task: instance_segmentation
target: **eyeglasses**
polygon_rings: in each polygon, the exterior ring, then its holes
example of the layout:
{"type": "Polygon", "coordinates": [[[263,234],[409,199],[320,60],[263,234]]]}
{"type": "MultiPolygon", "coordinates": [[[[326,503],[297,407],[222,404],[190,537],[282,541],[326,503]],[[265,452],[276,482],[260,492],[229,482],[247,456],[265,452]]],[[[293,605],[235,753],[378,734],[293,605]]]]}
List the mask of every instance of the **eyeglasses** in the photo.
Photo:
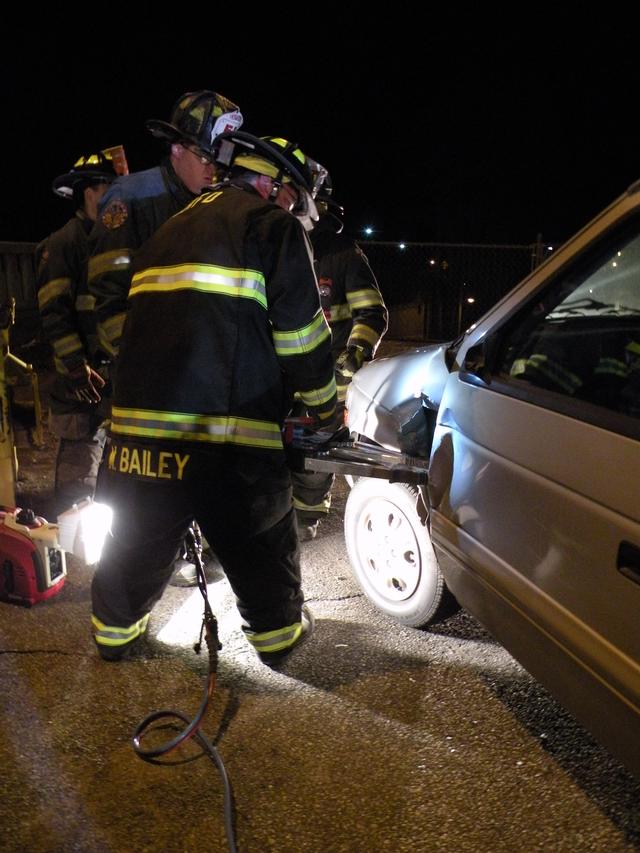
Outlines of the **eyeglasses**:
{"type": "Polygon", "coordinates": [[[212,155],[206,153],[197,147],[193,147],[184,143],[180,143],[183,147],[191,153],[197,158],[201,165],[215,165],[215,163],[212,155]]]}

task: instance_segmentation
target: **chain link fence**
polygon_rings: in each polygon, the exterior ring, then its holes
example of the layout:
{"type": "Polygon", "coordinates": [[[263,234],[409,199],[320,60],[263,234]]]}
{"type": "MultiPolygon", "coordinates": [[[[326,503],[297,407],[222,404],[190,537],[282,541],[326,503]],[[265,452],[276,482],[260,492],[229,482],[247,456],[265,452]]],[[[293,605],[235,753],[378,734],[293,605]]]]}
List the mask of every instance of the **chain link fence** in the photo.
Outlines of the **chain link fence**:
{"type": "Polygon", "coordinates": [[[416,341],[451,340],[481,316],[544,259],[549,251],[539,239],[536,243],[525,245],[499,245],[432,243],[410,243],[363,241],[359,242],[369,261],[378,281],[390,314],[389,338],[416,341]]]}
{"type": "MultiPolygon", "coordinates": [[[[546,257],[548,251],[539,237],[537,242],[527,245],[501,245],[360,241],[379,283],[390,313],[390,325],[386,338],[420,342],[452,339],[477,319],[546,257]]],[[[35,244],[0,242],[0,301],[5,302],[10,296],[16,299],[16,325],[12,333],[15,346],[38,337],[39,327],[34,261],[35,244]]]]}

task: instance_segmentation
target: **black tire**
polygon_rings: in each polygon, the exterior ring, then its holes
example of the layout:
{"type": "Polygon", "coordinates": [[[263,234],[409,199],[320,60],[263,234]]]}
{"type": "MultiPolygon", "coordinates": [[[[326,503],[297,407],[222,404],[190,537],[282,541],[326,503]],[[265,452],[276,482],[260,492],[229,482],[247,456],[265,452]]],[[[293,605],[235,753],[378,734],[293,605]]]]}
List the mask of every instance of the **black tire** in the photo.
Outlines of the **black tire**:
{"type": "Polygon", "coordinates": [[[437,562],[427,527],[422,523],[417,508],[419,493],[415,487],[401,483],[390,483],[381,479],[361,478],[352,487],[346,503],[344,523],[346,545],[353,573],[367,597],[376,607],[402,624],[413,627],[423,627],[447,617],[460,607],[447,587],[437,562]]]}

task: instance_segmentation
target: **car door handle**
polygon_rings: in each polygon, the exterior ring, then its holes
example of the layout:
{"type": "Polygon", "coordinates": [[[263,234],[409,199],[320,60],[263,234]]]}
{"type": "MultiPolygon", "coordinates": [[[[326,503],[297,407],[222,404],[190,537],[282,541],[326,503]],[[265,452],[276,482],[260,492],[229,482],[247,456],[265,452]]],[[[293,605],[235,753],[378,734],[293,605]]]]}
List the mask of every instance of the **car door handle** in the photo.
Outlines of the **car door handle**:
{"type": "Polygon", "coordinates": [[[637,583],[640,583],[640,548],[628,542],[624,541],[620,543],[617,558],[617,568],[624,576],[637,583]]]}

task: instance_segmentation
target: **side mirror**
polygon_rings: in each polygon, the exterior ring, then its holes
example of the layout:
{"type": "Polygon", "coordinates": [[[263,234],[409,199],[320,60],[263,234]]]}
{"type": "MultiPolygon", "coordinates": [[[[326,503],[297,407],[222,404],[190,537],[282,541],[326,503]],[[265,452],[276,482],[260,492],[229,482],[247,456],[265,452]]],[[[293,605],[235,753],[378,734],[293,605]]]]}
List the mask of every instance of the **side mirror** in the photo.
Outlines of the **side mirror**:
{"type": "Polygon", "coordinates": [[[475,384],[489,384],[491,380],[490,361],[490,357],[494,349],[492,339],[486,339],[481,342],[471,347],[466,354],[460,370],[460,378],[464,381],[469,381],[475,384]]]}

